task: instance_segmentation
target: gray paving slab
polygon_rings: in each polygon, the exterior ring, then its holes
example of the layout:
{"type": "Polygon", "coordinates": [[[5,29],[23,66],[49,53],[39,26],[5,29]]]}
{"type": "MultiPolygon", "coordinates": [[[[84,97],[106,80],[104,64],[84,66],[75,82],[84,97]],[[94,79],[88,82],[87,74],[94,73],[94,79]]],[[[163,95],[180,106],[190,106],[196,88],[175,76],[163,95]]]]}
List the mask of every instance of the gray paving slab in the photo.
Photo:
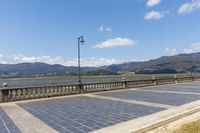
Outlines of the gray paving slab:
{"type": "Polygon", "coordinates": [[[199,88],[186,87],[188,88],[184,87],[175,86],[177,87],[173,86],[175,87],[171,86],[169,87],[157,88],[147,89],[150,90],[154,90],[163,91],[167,91],[182,92],[189,92],[196,93],[200,93],[200,88],[198,89],[199,88]]]}
{"type": "Polygon", "coordinates": [[[127,121],[143,116],[164,110],[164,109],[160,108],[152,107],[141,105],[122,102],[102,99],[95,98],[83,96],[73,97],[58,99],[47,100],[43,101],[39,101],[23,103],[19,103],[17,104],[27,111],[47,124],[56,130],[62,133],[83,133],[96,130],[123,122],[127,121]]]}
{"type": "MultiPolygon", "coordinates": [[[[123,99],[136,100],[148,102],[158,103],[163,104],[172,105],[176,105],[176,106],[188,103],[193,101],[198,100],[200,99],[200,95],[183,94],[169,93],[162,93],[156,92],[144,91],[128,90],[124,90],[126,91],[111,92],[96,94],[97,95],[103,96],[114,97],[123,99]]],[[[148,90],[147,88],[146,90],[148,90]]]]}
{"type": "Polygon", "coordinates": [[[200,82],[191,82],[189,83],[183,83],[175,85],[177,86],[186,86],[195,87],[199,87],[200,86],[200,82]]]}
{"type": "Polygon", "coordinates": [[[163,86],[159,86],[151,88],[148,88],[148,90],[152,90],[167,91],[182,92],[187,92],[200,93],[200,82],[199,84],[197,83],[190,84],[192,83],[188,84],[179,84],[175,85],[163,86]]]}
{"type": "Polygon", "coordinates": [[[15,125],[5,112],[0,106],[0,133],[21,133],[21,132],[15,125]]]}

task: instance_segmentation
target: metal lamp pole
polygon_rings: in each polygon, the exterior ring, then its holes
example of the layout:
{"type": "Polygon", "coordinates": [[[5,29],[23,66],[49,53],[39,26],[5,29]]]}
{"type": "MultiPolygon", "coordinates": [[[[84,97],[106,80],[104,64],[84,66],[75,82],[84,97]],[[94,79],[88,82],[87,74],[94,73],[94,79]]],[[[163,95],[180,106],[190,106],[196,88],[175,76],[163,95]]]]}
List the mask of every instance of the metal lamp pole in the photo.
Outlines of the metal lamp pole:
{"type": "Polygon", "coordinates": [[[85,41],[84,42],[83,36],[79,36],[81,37],[78,37],[78,81],[80,85],[81,83],[81,73],[80,60],[80,44],[82,44],[83,45],[85,41]]]}

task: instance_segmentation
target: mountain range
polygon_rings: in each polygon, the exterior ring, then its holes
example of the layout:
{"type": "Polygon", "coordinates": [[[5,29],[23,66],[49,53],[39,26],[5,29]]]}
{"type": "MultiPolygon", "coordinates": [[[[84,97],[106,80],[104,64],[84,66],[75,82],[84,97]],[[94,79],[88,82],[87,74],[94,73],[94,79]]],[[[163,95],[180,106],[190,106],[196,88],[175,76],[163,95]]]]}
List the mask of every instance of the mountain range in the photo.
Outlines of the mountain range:
{"type": "MultiPolygon", "coordinates": [[[[121,64],[115,64],[107,66],[95,67],[82,67],[81,69],[81,73],[87,75],[103,75],[118,74],[128,72],[132,72],[140,74],[150,74],[171,73],[175,73],[196,72],[200,72],[200,51],[199,53],[185,54],[180,54],[172,56],[163,56],[159,58],[147,61],[139,62],[129,62],[121,64]]],[[[0,75],[1,77],[5,77],[36,76],[50,76],[57,75],[55,76],[68,75],[77,75],[78,69],[77,67],[73,66],[67,66],[57,65],[59,64],[52,65],[40,62],[35,62],[37,63],[30,63],[8,64],[0,64],[0,75]]]]}

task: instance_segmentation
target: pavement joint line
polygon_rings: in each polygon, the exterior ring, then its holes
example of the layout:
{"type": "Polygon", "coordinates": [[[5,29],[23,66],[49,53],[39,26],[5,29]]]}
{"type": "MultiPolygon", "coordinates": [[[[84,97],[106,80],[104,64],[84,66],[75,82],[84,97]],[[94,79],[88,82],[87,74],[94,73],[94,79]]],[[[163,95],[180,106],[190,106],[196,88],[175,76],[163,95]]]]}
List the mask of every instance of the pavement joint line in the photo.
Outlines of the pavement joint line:
{"type": "Polygon", "coordinates": [[[39,119],[33,116],[33,115],[26,111],[22,108],[16,104],[14,103],[2,103],[4,104],[0,104],[0,105],[2,108],[10,118],[13,122],[18,128],[21,132],[26,133],[58,133],[58,132],[49,126],[39,119]]]}
{"type": "Polygon", "coordinates": [[[119,133],[143,133],[151,130],[162,126],[181,119],[191,115],[195,113],[200,112],[200,100],[196,101],[186,104],[176,107],[166,110],[158,112],[153,114],[138,118],[125,122],[120,123],[109,127],[103,128],[95,131],[89,132],[92,133],[114,133],[112,132],[119,133]]]}
{"type": "Polygon", "coordinates": [[[89,94],[88,94],[85,96],[96,98],[109,100],[122,102],[134,104],[143,105],[152,107],[163,108],[167,109],[171,108],[176,107],[176,106],[164,104],[155,103],[149,102],[140,101],[136,100],[127,100],[119,98],[108,97],[106,96],[101,96],[89,94]]]}
{"type": "Polygon", "coordinates": [[[3,120],[0,116],[1,121],[2,119],[3,124],[8,132],[10,133],[10,131],[6,125],[4,119],[3,120]]]}
{"type": "Polygon", "coordinates": [[[136,91],[143,92],[151,92],[162,93],[166,93],[177,94],[181,94],[194,95],[200,95],[200,93],[195,93],[197,92],[193,93],[195,92],[186,92],[172,91],[166,91],[152,90],[138,90],[136,91]]]}
{"type": "Polygon", "coordinates": [[[176,86],[181,88],[179,89],[185,88],[196,89],[200,89],[200,87],[196,86],[176,86]]]}
{"type": "Polygon", "coordinates": [[[90,94],[98,94],[112,92],[124,91],[131,90],[135,91],[140,90],[145,90],[149,88],[149,89],[152,88],[157,88],[163,86],[174,86],[183,84],[187,84],[200,83],[200,80],[196,81],[188,82],[184,82],[175,84],[171,84],[155,85],[142,87],[138,87],[134,88],[135,87],[122,89],[116,90],[111,90],[99,92],[88,93],[84,94],[80,94],[70,95],[55,97],[44,98],[36,99],[25,100],[19,101],[13,101],[9,103],[25,103],[30,102],[41,101],[55,99],[60,99],[74,97],[84,96],[90,94]]]}

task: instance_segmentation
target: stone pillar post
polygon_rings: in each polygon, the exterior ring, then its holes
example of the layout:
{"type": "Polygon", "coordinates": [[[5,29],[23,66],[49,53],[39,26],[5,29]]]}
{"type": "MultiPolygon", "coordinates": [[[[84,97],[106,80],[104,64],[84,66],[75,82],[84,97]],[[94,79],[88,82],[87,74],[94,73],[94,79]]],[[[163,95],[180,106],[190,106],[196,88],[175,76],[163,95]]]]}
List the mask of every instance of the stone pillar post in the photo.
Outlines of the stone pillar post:
{"type": "Polygon", "coordinates": [[[155,77],[156,76],[152,76],[152,78],[154,85],[158,85],[157,84],[155,77]]]}
{"type": "Polygon", "coordinates": [[[176,85],[178,82],[176,75],[174,75],[174,81],[176,85]]]}
{"type": "Polygon", "coordinates": [[[122,78],[123,84],[123,88],[127,88],[128,86],[127,87],[127,82],[125,78],[125,77],[122,78]]]}
{"type": "Polygon", "coordinates": [[[9,98],[8,99],[9,94],[8,85],[7,83],[3,83],[3,88],[1,89],[2,97],[2,102],[8,102],[9,98]]]}

